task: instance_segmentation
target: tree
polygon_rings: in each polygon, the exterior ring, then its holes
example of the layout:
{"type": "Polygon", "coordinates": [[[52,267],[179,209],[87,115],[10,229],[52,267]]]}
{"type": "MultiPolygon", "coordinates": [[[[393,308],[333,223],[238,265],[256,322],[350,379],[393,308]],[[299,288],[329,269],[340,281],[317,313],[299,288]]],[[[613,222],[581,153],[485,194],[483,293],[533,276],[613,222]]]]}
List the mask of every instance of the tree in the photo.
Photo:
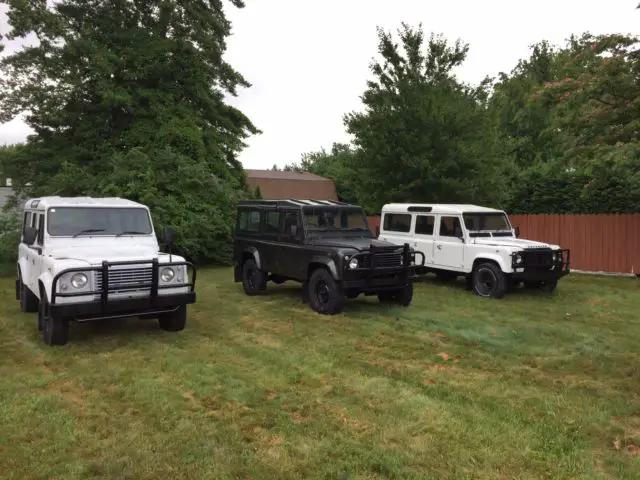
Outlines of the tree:
{"type": "MultiPolygon", "coordinates": [[[[24,154],[5,165],[18,193],[73,195],[119,194],[151,205],[156,225],[170,223],[180,227],[177,236],[181,250],[195,261],[229,261],[234,201],[249,194],[244,171],[236,157],[248,136],[260,132],[243,113],[224,102],[225,93],[235,95],[238,87],[251,85],[223,59],[226,38],[230,33],[230,24],[224,14],[221,0],[132,0],[107,0],[103,1],[63,0],[48,8],[47,2],[2,1],[9,4],[8,17],[12,29],[7,38],[12,39],[35,34],[39,44],[14,53],[0,60],[3,79],[0,84],[0,121],[7,121],[23,112],[35,135],[28,139],[24,154]]],[[[234,7],[243,8],[242,0],[231,0],[234,7]]]]}
{"type": "Polygon", "coordinates": [[[347,130],[354,138],[355,151],[353,170],[357,176],[354,180],[357,197],[369,212],[377,212],[386,202],[473,202],[500,206],[507,192],[502,182],[504,171],[498,143],[486,114],[487,86],[485,82],[474,89],[457,81],[451,70],[463,63],[469,48],[458,40],[452,47],[443,38],[432,34],[423,53],[424,36],[421,25],[416,29],[403,24],[398,33],[401,45],[396,44],[390,34],[378,29],[380,60],[372,63],[371,70],[375,78],[367,82],[367,88],[361,98],[365,108],[363,112],[353,112],[343,116],[347,130]]]}

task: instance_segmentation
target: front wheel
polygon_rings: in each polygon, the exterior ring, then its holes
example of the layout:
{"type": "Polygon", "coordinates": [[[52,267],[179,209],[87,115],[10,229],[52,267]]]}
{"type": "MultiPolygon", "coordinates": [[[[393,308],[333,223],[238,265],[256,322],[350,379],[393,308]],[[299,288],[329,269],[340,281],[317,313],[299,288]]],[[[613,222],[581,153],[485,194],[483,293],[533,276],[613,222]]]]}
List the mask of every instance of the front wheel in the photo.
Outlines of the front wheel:
{"type": "Polygon", "coordinates": [[[187,305],[182,305],[175,311],[161,314],[158,318],[159,325],[161,329],[166,331],[175,332],[180,331],[184,329],[186,325],[187,313],[187,305]]]}
{"type": "Polygon", "coordinates": [[[51,314],[50,303],[43,292],[39,306],[38,313],[39,326],[41,326],[42,334],[45,344],[52,346],[55,345],[64,345],[68,343],[69,325],[68,319],[55,316],[51,314]]]}
{"type": "Polygon", "coordinates": [[[341,312],[344,305],[345,295],[341,285],[335,281],[329,271],[323,268],[318,268],[313,273],[308,283],[308,297],[311,308],[318,313],[331,315],[336,314],[341,312]]]}
{"type": "Polygon", "coordinates": [[[500,268],[495,264],[488,261],[477,266],[474,270],[472,277],[473,289],[476,294],[482,297],[502,298],[505,294],[507,281],[504,274],[500,268]]]}
{"type": "Polygon", "coordinates": [[[20,308],[22,312],[29,313],[33,313],[38,311],[38,299],[24,283],[22,283],[22,279],[20,277],[19,282],[20,308]]]}
{"type": "Polygon", "coordinates": [[[409,282],[403,287],[397,290],[386,291],[378,294],[378,298],[381,303],[394,303],[403,306],[408,306],[411,304],[413,296],[413,282],[409,282]]]}

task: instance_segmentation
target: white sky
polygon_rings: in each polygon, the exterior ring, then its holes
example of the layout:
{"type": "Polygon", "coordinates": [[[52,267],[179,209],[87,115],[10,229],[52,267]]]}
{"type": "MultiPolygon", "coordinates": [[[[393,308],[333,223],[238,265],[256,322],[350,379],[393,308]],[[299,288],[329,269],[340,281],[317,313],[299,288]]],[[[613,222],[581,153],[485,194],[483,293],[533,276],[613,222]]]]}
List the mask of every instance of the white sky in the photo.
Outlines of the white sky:
{"type": "MultiPolygon", "coordinates": [[[[360,96],[370,75],[368,65],[377,53],[376,25],[395,32],[403,21],[416,26],[421,22],[426,36],[431,32],[441,33],[452,43],[458,38],[471,45],[467,60],[457,74],[464,81],[476,84],[485,76],[510,71],[520,58],[528,56],[530,45],[543,39],[559,45],[573,33],[638,33],[640,10],[635,10],[639,0],[540,0],[533,2],[513,0],[458,1],[425,0],[245,0],[246,7],[240,10],[227,7],[227,15],[233,25],[233,36],[229,38],[226,59],[252,83],[252,87],[241,91],[231,102],[245,113],[263,133],[250,139],[240,158],[245,168],[268,168],[298,161],[302,153],[330,147],[334,141],[348,141],[342,122],[343,114],[360,108],[360,96]]],[[[0,144],[22,142],[31,131],[20,119],[0,125],[0,144]]],[[[6,18],[2,7],[0,21],[0,33],[7,33],[6,18]]]]}

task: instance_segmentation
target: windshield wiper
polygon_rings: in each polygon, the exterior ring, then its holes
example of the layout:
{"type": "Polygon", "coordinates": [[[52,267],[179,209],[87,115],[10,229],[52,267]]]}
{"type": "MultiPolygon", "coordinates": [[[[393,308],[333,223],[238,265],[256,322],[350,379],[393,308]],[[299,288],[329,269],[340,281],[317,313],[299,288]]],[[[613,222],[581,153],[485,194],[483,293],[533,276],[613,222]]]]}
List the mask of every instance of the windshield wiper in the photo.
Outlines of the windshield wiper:
{"type": "Polygon", "coordinates": [[[91,233],[102,232],[105,230],[103,229],[85,229],[78,232],[72,236],[74,238],[80,235],[91,233]]]}
{"type": "Polygon", "coordinates": [[[145,232],[137,231],[124,231],[119,233],[115,235],[117,237],[125,235],[142,235],[146,234],[145,232]]]}

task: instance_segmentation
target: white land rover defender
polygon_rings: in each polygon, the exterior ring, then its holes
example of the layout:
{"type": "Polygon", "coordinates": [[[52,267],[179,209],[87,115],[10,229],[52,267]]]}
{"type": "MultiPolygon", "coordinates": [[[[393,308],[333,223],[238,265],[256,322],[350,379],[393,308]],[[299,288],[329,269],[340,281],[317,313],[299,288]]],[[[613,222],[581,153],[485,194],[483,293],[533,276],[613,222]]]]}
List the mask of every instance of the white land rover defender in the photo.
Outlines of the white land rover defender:
{"type": "Polygon", "coordinates": [[[512,228],[508,217],[504,211],[473,205],[441,204],[399,204],[387,204],[383,207],[378,236],[382,240],[401,244],[408,242],[415,250],[423,253],[425,257],[424,267],[417,267],[417,273],[422,274],[433,272],[442,280],[450,280],[462,275],[467,279],[467,288],[472,288],[479,296],[501,298],[508,287],[516,286],[522,282],[528,287],[541,289],[547,292],[554,292],[559,279],[569,273],[570,251],[558,246],[519,238],[519,228],[512,228]]]}
{"type": "MultiPolygon", "coordinates": [[[[22,233],[17,264],[16,297],[23,312],[38,312],[38,326],[47,345],[62,345],[67,343],[69,320],[86,321],[98,319],[129,317],[157,318],[162,329],[169,331],[183,330],[186,322],[186,305],[195,302],[195,268],[181,257],[160,251],[148,208],[144,205],[122,198],[58,197],[43,197],[25,202],[22,233]]],[[[170,251],[173,240],[172,227],[165,227],[165,240],[170,251]]]]}

